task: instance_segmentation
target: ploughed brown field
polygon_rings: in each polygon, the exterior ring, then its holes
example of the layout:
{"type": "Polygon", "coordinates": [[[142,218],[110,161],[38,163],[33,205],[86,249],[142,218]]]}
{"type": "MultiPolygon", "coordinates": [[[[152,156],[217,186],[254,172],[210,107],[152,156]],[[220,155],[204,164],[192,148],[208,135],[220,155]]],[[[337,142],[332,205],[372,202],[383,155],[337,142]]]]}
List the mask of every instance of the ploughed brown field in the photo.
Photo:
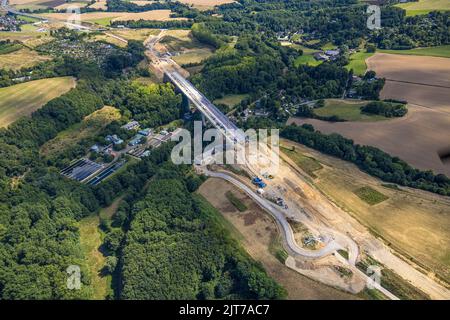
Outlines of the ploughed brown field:
{"type": "Polygon", "coordinates": [[[366,60],[369,70],[375,70],[378,76],[386,78],[386,83],[384,88],[381,93],[381,99],[389,98],[402,99],[406,100],[410,103],[432,108],[450,113],[450,59],[437,57],[390,54],[382,53],[377,53],[366,60]]]}
{"type": "Polygon", "coordinates": [[[450,59],[444,58],[421,56],[398,55],[381,53],[378,53],[366,60],[369,69],[376,71],[377,75],[387,79],[385,86],[381,94],[381,99],[392,98],[408,101],[408,114],[401,118],[370,123],[354,121],[333,123],[314,119],[306,119],[290,118],[287,123],[294,122],[298,124],[309,123],[319,130],[324,133],[338,133],[355,141],[355,143],[375,146],[392,155],[399,157],[415,167],[423,170],[430,169],[437,173],[443,173],[450,177],[450,163],[441,161],[438,154],[444,150],[450,150],[450,59]]]}

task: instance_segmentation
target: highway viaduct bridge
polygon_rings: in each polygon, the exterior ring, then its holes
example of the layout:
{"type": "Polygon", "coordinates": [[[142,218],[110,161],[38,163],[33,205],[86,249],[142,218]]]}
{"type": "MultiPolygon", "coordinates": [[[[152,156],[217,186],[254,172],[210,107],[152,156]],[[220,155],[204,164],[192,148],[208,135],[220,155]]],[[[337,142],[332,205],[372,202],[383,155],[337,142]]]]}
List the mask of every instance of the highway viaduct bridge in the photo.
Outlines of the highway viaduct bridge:
{"type": "Polygon", "coordinates": [[[202,113],[203,117],[209,121],[213,126],[220,130],[226,139],[235,143],[239,142],[241,143],[245,142],[245,134],[224,114],[199,91],[195,87],[192,83],[185,79],[179,72],[172,70],[164,70],[164,81],[172,83],[178,91],[182,93],[184,107],[188,108],[190,103],[191,104],[202,113]]]}

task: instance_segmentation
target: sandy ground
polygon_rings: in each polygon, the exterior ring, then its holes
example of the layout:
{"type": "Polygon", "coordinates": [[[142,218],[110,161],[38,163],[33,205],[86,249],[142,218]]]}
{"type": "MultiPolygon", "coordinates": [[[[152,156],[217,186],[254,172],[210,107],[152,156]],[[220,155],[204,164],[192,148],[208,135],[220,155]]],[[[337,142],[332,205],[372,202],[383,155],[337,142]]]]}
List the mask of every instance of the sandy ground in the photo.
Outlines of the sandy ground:
{"type": "Polygon", "coordinates": [[[410,103],[438,109],[442,111],[450,112],[450,59],[446,58],[422,56],[404,55],[377,53],[366,60],[369,69],[377,72],[378,76],[383,77],[387,79],[386,85],[381,93],[381,98],[393,98],[406,100],[410,103]]]}
{"type": "Polygon", "coordinates": [[[362,172],[353,164],[323,154],[299,144],[282,139],[282,144],[289,147],[294,144],[296,152],[314,158],[322,164],[323,168],[314,172],[314,184],[342,209],[354,217],[375,234],[379,235],[397,251],[413,259],[414,262],[439,275],[442,280],[450,277],[450,209],[450,198],[415,189],[401,187],[401,191],[384,187],[382,181],[362,172]],[[370,206],[354,194],[354,191],[363,186],[369,186],[390,198],[380,204],[370,206]]]}
{"type": "Polygon", "coordinates": [[[403,117],[390,120],[370,123],[366,122],[341,122],[333,123],[314,119],[292,118],[288,120],[288,123],[294,123],[298,124],[309,123],[322,132],[327,134],[335,132],[352,139],[358,144],[371,145],[377,147],[390,154],[401,158],[411,165],[420,169],[425,170],[430,169],[437,173],[442,173],[450,176],[450,164],[442,162],[439,157],[438,152],[446,148],[450,147],[450,114],[440,111],[415,105],[408,105],[409,111],[407,115],[403,117]]]}
{"type": "Polygon", "coordinates": [[[289,299],[356,299],[357,297],[317,282],[310,279],[287,267],[280,262],[270,253],[269,248],[271,244],[278,236],[278,231],[275,223],[269,215],[267,214],[249,198],[239,190],[227,182],[218,179],[210,178],[200,187],[199,191],[213,206],[217,208],[232,225],[236,229],[235,233],[246,250],[254,259],[261,262],[268,273],[272,277],[287,290],[289,299]],[[237,210],[227,199],[225,195],[226,191],[231,191],[247,206],[248,210],[242,213],[237,210]]]}

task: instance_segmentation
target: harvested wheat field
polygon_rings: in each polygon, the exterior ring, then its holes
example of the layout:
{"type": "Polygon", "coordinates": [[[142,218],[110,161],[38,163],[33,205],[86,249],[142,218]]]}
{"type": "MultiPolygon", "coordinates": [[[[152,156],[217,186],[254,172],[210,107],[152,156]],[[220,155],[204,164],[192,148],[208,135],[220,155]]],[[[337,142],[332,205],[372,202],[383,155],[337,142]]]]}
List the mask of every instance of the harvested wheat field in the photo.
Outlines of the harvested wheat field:
{"type": "Polygon", "coordinates": [[[107,7],[106,0],[100,0],[88,6],[88,8],[103,10],[107,10],[107,7]]]}
{"type": "Polygon", "coordinates": [[[64,3],[55,7],[54,9],[59,10],[66,10],[70,8],[83,8],[90,4],[87,2],[67,2],[65,3],[64,3]]]}
{"type": "Polygon", "coordinates": [[[311,124],[317,129],[326,134],[333,133],[338,133],[346,137],[354,140],[357,144],[369,145],[377,147],[393,156],[397,156],[416,168],[424,170],[430,169],[437,173],[443,173],[450,177],[450,165],[442,163],[438,155],[438,152],[450,146],[450,113],[435,110],[415,105],[408,105],[409,110],[407,115],[401,118],[390,120],[374,122],[338,122],[334,123],[315,119],[293,118],[288,119],[288,123],[295,123],[300,124],[307,123],[311,124]]]}
{"type": "Polygon", "coordinates": [[[441,110],[450,113],[450,59],[438,57],[406,55],[377,53],[366,60],[369,69],[376,71],[378,76],[386,78],[386,83],[384,88],[381,93],[381,98],[390,98],[406,100],[410,103],[441,110]]]}
{"type": "Polygon", "coordinates": [[[275,257],[282,248],[277,227],[272,218],[245,194],[228,182],[219,179],[209,178],[206,182],[202,184],[198,191],[206,200],[220,212],[222,216],[222,225],[228,229],[232,235],[244,248],[250,255],[254,259],[261,262],[267,273],[285,288],[288,293],[288,299],[357,299],[358,297],[338,290],[310,279],[289,268],[283,264],[275,257]],[[230,192],[238,202],[246,206],[245,211],[241,212],[232,204],[227,196],[230,192]]]}
{"type": "Polygon", "coordinates": [[[20,32],[0,32],[0,40],[4,40],[8,39],[12,41],[18,41],[24,44],[28,47],[34,48],[40,45],[48,42],[54,39],[46,33],[36,32],[32,31],[20,32]]]}
{"type": "Polygon", "coordinates": [[[13,122],[23,116],[28,116],[49,101],[67,92],[76,85],[76,80],[72,77],[57,77],[45,79],[37,80],[6,87],[0,89],[0,127],[6,127],[13,122]]]}
{"type": "Polygon", "coordinates": [[[0,55],[0,69],[13,70],[18,70],[22,68],[26,68],[31,67],[41,62],[51,60],[52,58],[48,56],[43,55],[39,55],[36,51],[31,50],[27,48],[23,48],[19,50],[8,54],[4,54],[0,55]]]}
{"type": "Polygon", "coordinates": [[[179,2],[186,4],[191,5],[195,8],[196,8],[200,10],[208,10],[214,8],[214,6],[216,6],[224,4],[236,2],[233,0],[179,0],[179,2]]]}
{"type": "Polygon", "coordinates": [[[296,154],[313,159],[321,164],[321,168],[314,171],[315,178],[313,183],[337,205],[363,224],[375,235],[383,238],[386,243],[414,263],[426,269],[426,273],[431,272],[449,284],[450,270],[450,198],[411,188],[401,187],[386,183],[361,171],[353,164],[321,153],[296,143],[282,139],[281,144],[289,149],[294,144],[296,154]],[[363,187],[368,187],[379,192],[384,196],[384,200],[376,204],[369,204],[358,197],[355,191],[363,187]]]}

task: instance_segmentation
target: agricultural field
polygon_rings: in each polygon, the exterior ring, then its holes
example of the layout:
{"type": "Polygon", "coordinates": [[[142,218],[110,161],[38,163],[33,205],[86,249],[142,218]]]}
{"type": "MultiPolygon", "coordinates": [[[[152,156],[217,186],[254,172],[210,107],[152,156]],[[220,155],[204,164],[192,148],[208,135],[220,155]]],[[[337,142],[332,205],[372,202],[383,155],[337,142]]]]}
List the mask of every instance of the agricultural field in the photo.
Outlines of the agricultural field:
{"type": "Polygon", "coordinates": [[[317,176],[314,172],[323,168],[323,167],[320,162],[315,159],[316,158],[306,156],[300,153],[295,151],[295,149],[292,149],[281,146],[280,150],[284,153],[295,162],[295,164],[299,167],[312,178],[317,178],[317,176]]]}
{"type": "Polygon", "coordinates": [[[367,60],[368,68],[375,71],[378,76],[386,78],[386,83],[380,95],[382,99],[390,98],[409,101],[407,102],[427,107],[448,113],[450,110],[450,76],[450,59],[446,58],[424,56],[402,55],[381,53],[377,53],[367,60]]]}
{"type": "Polygon", "coordinates": [[[427,14],[432,11],[450,11],[450,0],[420,0],[416,2],[403,3],[394,5],[405,10],[407,16],[412,16],[424,14],[427,14]]]}
{"type": "Polygon", "coordinates": [[[6,40],[8,39],[12,41],[18,41],[30,48],[34,48],[40,45],[48,42],[54,39],[46,32],[38,32],[30,30],[29,31],[13,32],[0,32],[0,40],[6,40]]]}
{"type": "MultiPolygon", "coordinates": [[[[319,177],[312,182],[338,206],[347,212],[368,228],[373,234],[384,239],[385,243],[414,263],[437,275],[440,279],[444,279],[448,282],[450,275],[450,211],[450,198],[414,189],[389,185],[359,170],[355,165],[333,157],[325,155],[302,145],[282,139],[281,144],[287,148],[295,147],[295,151],[303,156],[314,158],[322,164],[323,168],[314,172],[319,177]],[[354,191],[365,190],[374,190],[383,195],[383,201],[375,205],[371,205],[359,197],[354,191]]],[[[363,193],[373,195],[373,191],[363,193]]],[[[377,200],[381,199],[378,194],[377,200]]]]}
{"type": "Polygon", "coordinates": [[[102,276],[101,271],[105,265],[106,261],[106,257],[101,253],[99,249],[103,241],[104,234],[99,227],[100,221],[99,216],[95,215],[86,217],[79,221],[78,226],[80,237],[81,250],[86,260],[89,270],[91,281],[90,285],[92,288],[92,299],[97,300],[104,300],[108,294],[111,293],[111,276],[102,276]]]}
{"type": "Polygon", "coordinates": [[[313,112],[317,115],[326,117],[335,116],[347,121],[374,121],[385,120],[390,119],[381,115],[369,114],[362,113],[360,109],[361,107],[366,105],[369,101],[355,100],[329,99],[325,99],[325,107],[315,108],[313,112]]]}
{"type": "MultiPolygon", "coordinates": [[[[44,9],[49,7],[43,4],[50,1],[44,0],[9,0],[9,5],[19,10],[24,9],[35,10],[44,9]]],[[[61,1],[60,4],[64,3],[64,1],[61,1]]]]}
{"type": "Polygon", "coordinates": [[[288,299],[356,299],[356,296],[346,293],[312,280],[287,267],[280,261],[286,258],[286,254],[280,242],[280,238],[277,227],[273,219],[244,193],[227,182],[218,179],[210,178],[200,186],[198,193],[202,196],[214,207],[220,212],[219,217],[222,225],[228,229],[233,237],[238,240],[251,257],[260,262],[268,274],[284,287],[288,293],[288,299]],[[231,192],[237,198],[248,208],[242,212],[234,206],[226,196],[227,192],[231,192]]]}
{"type": "Polygon", "coordinates": [[[72,146],[85,138],[94,136],[110,123],[115,120],[119,120],[121,116],[120,111],[113,107],[105,106],[102,108],[87,116],[80,122],[61,132],[54,138],[49,141],[42,146],[40,151],[42,155],[48,156],[63,151],[68,146],[72,146]]]}
{"type": "Polygon", "coordinates": [[[448,58],[450,58],[450,45],[445,45],[441,46],[431,47],[418,48],[406,50],[379,50],[379,49],[376,51],[383,53],[396,54],[407,55],[430,56],[448,58]]]}
{"type": "Polygon", "coordinates": [[[189,50],[179,55],[173,56],[173,60],[180,65],[195,63],[200,63],[208,58],[213,54],[213,50],[209,48],[197,48],[199,49],[195,49],[189,50]]]}
{"type": "Polygon", "coordinates": [[[155,36],[159,34],[160,30],[147,28],[143,28],[141,29],[115,29],[110,31],[110,33],[123,38],[127,40],[132,40],[143,41],[147,39],[150,35],[154,35],[155,36]]]}
{"type": "Polygon", "coordinates": [[[88,6],[88,8],[104,10],[107,10],[107,5],[106,0],[98,0],[88,6]]]}
{"type": "Polygon", "coordinates": [[[127,43],[116,38],[108,35],[106,34],[96,34],[90,37],[90,41],[94,41],[105,42],[118,47],[125,48],[127,45],[127,43]]]}
{"type": "Polygon", "coordinates": [[[355,53],[350,55],[349,60],[349,64],[344,67],[348,70],[349,70],[353,69],[353,73],[356,75],[360,76],[364,75],[367,69],[366,59],[367,59],[373,55],[374,53],[361,52],[357,52],[355,53]]]}
{"type": "Polygon", "coordinates": [[[0,69],[14,70],[18,70],[22,68],[26,68],[31,67],[41,62],[51,60],[52,58],[48,56],[38,54],[38,52],[31,50],[27,48],[23,48],[19,50],[11,53],[5,54],[0,54],[0,69]]]}
{"type": "Polygon", "coordinates": [[[353,192],[361,199],[370,205],[375,205],[384,201],[388,199],[388,197],[373,188],[368,186],[364,186],[364,187],[359,188],[353,192]]]}
{"type": "MultiPolygon", "coordinates": [[[[183,19],[181,18],[170,18],[171,10],[151,10],[153,11],[137,12],[89,12],[80,14],[81,21],[88,22],[96,23],[102,25],[109,25],[113,21],[118,21],[141,20],[139,19],[147,20],[166,21],[170,20],[183,19]]],[[[44,13],[39,16],[51,19],[62,20],[66,20],[72,13],[44,13]]]]}
{"type": "Polygon", "coordinates": [[[438,153],[444,148],[448,148],[449,144],[450,128],[450,114],[415,105],[408,104],[408,113],[404,117],[392,119],[384,121],[368,122],[337,122],[333,123],[315,119],[293,118],[289,119],[287,123],[295,123],[300,124],[307,123],[312,124],[314,128],[326,134],[337,133],[351,139],[356,143],[365,145],[369,145],[377,147],[393,156],[397,156],[417,168],[424,170],[432,170],[436,173],[443,173],[450,177],[450,165],[442,162],[439,157],[438,153]]]}
{"type": "Polygon", "coordinates": [[[214,103],[217,104],[223,104],[229,107],[230,108],[232,108],[239,104],[242,100],[246,99],[249,96],[246,94],[230,94],[218,99],[214,100],[214,103]]]}
{"type": "Polygon", "coordinates": [[[0,55],[8,54],[19,50],[23,47],[22,46],[20,43],[4,43],[0,44],[0,55]]]}
{"type": "Polygon", "coordinates": [[[163,45],[168,51],[173,52],[178,52],[202,48],[205,48],[205,46],[193,37],[189,29],[180,29],[176,30],[169,30],[165,31],[164,35],[157,45],[163,45]]]}
{"type": "Polygon", "coordinates": [[[63,94],[68,91],[76,85],[75,79],[71,77],[57,77],[32,81],[3,88],[0,88],[0,127],[6,127],[13,122],[23,116],[28,116],[34,111],[40,108],[47,102],[63,94]]]}

